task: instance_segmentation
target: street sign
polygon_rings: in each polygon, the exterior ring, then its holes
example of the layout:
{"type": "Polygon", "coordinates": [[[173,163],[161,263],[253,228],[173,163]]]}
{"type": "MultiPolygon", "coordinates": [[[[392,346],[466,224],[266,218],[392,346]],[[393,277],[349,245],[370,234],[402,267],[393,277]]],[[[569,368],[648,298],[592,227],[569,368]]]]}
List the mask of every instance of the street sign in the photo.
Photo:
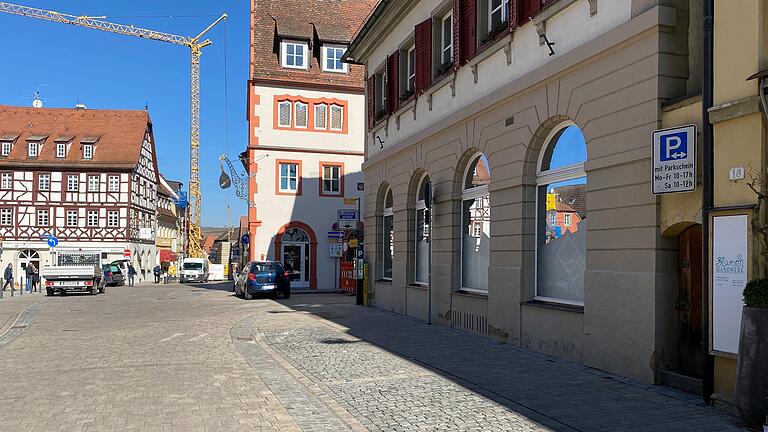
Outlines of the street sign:
{"type": "Polygon", "coordinates": [[[41,235],[41,239],[45,240],[52,236],[52,234],[48,232],[43,232],[41,235]]]}
{"type": "Polygon", "coordinates": [[[339,239],[343,239],[344,237],[344,232],[342,231],[328,231],[328,238],[339,239]]]}
{"type": "Polygon", "coordinates": [[[652,135],[653,168],[652,177],[652,189],[654,194],[659,194],[694,191],[696,187],[696,125],[689,125],[681,127],[654,131],[652,135]]]}
{"type": "Polygon", "coordinates": [[[53,236],[49,236],[47,240],[47,242],[48,246],[52,248],[57,246],[59,244],[59,240],[55,237],[53,236]]]}
{"type": "Polygon", "coordinates": [[[131,257],[131,251],[128,249],[124,249],[123,254],[124,257],[127,258],[131,257]]]}
{"type": "Polygon", "coordinates": [[[329,244],[330,250],[330,257],[335,258],[339,258],[343,256],[342,243],[334,242],[329,244]]]}
{"type": "Polygon", "coordinates": [[[357,190],[360,191],[364,191],[364,183],[362,182],[358,182],[357,185],[357,190]]]}
{"type": "Polygon", "coordinates": [[[245,234],[241,236],[241,243],[245,244],[245,245],[249,244],[250,240],[250,236],[249,234],[245,234]]]}
{"type": "Polygon", "coordinates": [[[338,229],[348,229],[355,228],[357,224],[357,210],[353,209],[339,209],[337,213],[338,225],[338,229]]]}

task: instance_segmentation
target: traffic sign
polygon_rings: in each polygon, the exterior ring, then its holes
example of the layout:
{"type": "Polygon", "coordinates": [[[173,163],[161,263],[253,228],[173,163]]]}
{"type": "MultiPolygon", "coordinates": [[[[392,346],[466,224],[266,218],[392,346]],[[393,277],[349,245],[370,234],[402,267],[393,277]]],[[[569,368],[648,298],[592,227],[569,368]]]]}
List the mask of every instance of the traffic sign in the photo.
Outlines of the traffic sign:
{"type": "Polygon", "coordinates": [[[241,242],[246,245],[249,244],[250,240],[250,235],[246,233],[247,234],[242,235],[241,238],[241,242]]]}
{"type": "Polygon", "coordinates": [[[55,237],[53,236],[49,236],[47,240],[47,242],[48,246],[52,248],[57,246],[59,244],[59,240],[55,237]]]}
{"type": "Polygon", "coordinates": [[[328,238],[341,239],[345,238],[344,237],[344,232],[342,231],[328,231],[328,238]]]}
{"type": "Polygon", "coordinates": [[[124,257],[127,258],[131,257],[131,251],[128,249],[124,249],[123,254],[124,257]]]}
{"type": "Polygon", "coordinates": [[[340,229],[348,229],[356,227],[357,221],[357,216],[358,212],[354,209],[339,209],[337,213],[338,227],[340,229]]]}
{"type": "Polygon", "coordinates": [[[41,239],[43,239],[45,240],[51,237],[52,235],[51,233],[47,232],[43,232],[41,235],[41,239]]]}
{"type": "Polygon", "coordinates": [[[652,190],[654,194],[659,194],[694,191],[696,187],[696,125],[690,125],[681,127],[653,131],[652,138],[653,167],[652,178],[652,190]]]}

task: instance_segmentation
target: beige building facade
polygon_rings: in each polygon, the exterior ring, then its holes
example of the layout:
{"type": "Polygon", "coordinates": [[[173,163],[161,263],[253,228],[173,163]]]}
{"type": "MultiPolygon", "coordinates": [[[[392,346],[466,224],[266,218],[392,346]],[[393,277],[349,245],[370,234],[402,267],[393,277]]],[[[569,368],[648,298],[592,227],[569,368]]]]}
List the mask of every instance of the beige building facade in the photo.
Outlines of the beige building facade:
{"type": "Polygon", "coordinates": [[[370,301],[378,307],[496,339],[650,383],[661,382],[663,370],[676,368],[675,294],[678,282],[677,239],[662,236],[660,199],[651,193],[651,133],[662,126],[662,105],[695,93],[696,60],[689,55],[689,21],[694,14],[686,1],[623,0],[604,2],[569,0],[546,2],[398,1],[382,1],[346,53],[351,60],[366,64],[369,126],[364,164],[366,252],[370,267],[370,301]],[[555,229],[566,220],[578,229],[555,229]],[[381,100],[382,95],[399,100],[392,106],[381,100]],[[416,85],[410,84],[411,70],[417,70],[416,85]],[[561,207],[578,217],[560,216],[561,207]]]}

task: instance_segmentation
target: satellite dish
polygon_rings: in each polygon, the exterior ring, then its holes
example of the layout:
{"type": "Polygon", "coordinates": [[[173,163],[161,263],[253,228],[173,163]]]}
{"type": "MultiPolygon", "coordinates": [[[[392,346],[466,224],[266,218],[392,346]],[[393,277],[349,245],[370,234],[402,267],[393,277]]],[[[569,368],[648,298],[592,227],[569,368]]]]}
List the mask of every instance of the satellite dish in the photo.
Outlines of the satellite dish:
{"type": "Polygon", "coordinates": [[[32,105],[35,108],[42,108],[43,106],[43,101],[37,97],[33,100],[32,105]]]}

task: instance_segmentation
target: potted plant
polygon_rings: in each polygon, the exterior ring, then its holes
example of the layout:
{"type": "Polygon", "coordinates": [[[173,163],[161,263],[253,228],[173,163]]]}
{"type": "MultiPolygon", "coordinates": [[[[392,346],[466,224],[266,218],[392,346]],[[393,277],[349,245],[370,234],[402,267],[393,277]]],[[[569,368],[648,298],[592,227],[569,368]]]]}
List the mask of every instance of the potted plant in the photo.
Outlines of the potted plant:
{"type": "MultiPolygon", "coordinates": [[[[742,313],[736,383],[734,401],[744,419],[753,424],[766,424],[768,413],[768,278],[764,277],[768,261],[768,223],[763,212],[768,195],[764,192],[758,175],[753,177],[747,185],[757,196],[757,204],[752,222],[752,228],[759,241],[760,258],[756,274],[763,276],[748,282],[743,291],[744,308],[742,313]]],[[[768,425],[763,429],[768,432],[768,425]]]]}

